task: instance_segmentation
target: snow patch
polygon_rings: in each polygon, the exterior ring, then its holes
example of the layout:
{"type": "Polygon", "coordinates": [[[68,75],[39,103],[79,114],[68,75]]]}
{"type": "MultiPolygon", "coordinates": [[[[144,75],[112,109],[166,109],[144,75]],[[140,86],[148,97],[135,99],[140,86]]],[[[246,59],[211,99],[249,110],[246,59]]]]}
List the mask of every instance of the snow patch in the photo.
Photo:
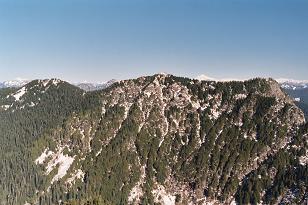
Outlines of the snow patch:
{"type": "Polygon", "coordinates": [[[157,185],[157,187],[153,190],[152,191],[152,195],[153,193],[155,203],[159,203],[163,205],[174,205],[176,197],[166,192],[165,187],[161,185],[157,185]]]}
{"type": "Polygon", "coordinates": [[[96,157],[100,155],[102,151],[102,148],[100,148],[100,150],[96,153],[95,157],[96,155],[96,157]]]}
{"type": "Polygon", "coordinates": [[[212,116],[209,117],[212,119],[218,119],[218,117],[219,117],[221,113],[217,110],[216,109],[212,109],[211,112],[212,116]]]}
{"type": "Polygon", "coordinates": [[[43,91],[43,93],[47,91],[50,87],[52,85],[56,86],[62,81],[58,79],[50,79],[52,80],[47,79],[45,80],[40,81],[43,85],[44,88],[45,86],[45,91],[43,91]]]}
{"type": "Polygon", "coordinates": [[[6,111],[7,110],[13,105],[2,105],[1,108],[6,111]]]}
{"type": "Polygon", "coordinates": [[[164,140],[164,136],[160,141],[158,146],[159,148],[162,144],[164,140]]]}
{"type": "Polygon", "coordinates": [[[27,106],[32,107],[36,105],[34,102],[32,102],[27,106]]]}
{"type": "Polygon", "coordinates": [[[146,166],[144,164],[141,168],[141,175],[140,179],[137,183],[132,189],[129,194],[128,201],[128,202],[132,203],[133,201],[135,204],[139,204],[140,200],[143,195],[142,185],[144,184],[145,179],[146,175],[145,170],[146,170],[146,166]]]}
{"type": "Polygon", "coordinates": [[[36,164],[40,164],[44,163],[44,162],[49,156],[53,154],[53,152],[52,151],[48,151],[47,147],[44,151],[35,161],[36,164]]]}
{"type": "Polygon", "coordinates": [[[43,86],[46,87],[49,82],[49,80],[43,80],[43,86]]]}
{"type": "Polygon", "coordinates": [[[45,174],[48,175],[56,168],[58,167],[57,173],[53,178],[51,181],[51,184],[65,176],[68,170],[72,164],[74,160],[75,156],[73,157],[66,155],[63,154],[64,148],[65,147],[60,147],[59,149],[58,147],[58,152],[55,153],[46,149],[44,151],[35,161],[36,164],[41,164],[45,162],[47,158],[51,157],[51,159],[47,162],[45,174]]]}
{"type": "Polygon", "coordinates": [[[232,200],[230,204],[231,205],[236,205],[236,201],[234,200],[232,200]]]}
{"type": "Polygon", "coordinates": [[[304,166],[308,164],[308,152],[306,149],[306,155],[300,157],[299,159],[299,163],[304,166]]]}
{"type": "Polygon", "coordinates": [[[83,179],[85,174],[81,169],[79,169],[75,171],[70,178],[67,179],[66,183],[71,185],[75,183],[76,179],[83,179]]]}
{"type": "Polygon", "coordinates": [[[16,99],[14,100],[19,101],[21,97],[25,94],[27,90],[26,87],[23,87],[17,91],[14,95],[11,95],[16,99]]]}
{"type": "Polygon", "coordinates": [[[193,102],[193,100],[191,103],[193,108],[197,109],[200,108],[200,104],[197,100],[197,102],[193,102]]]}
{"type": "MultiPolygon", "coordinates": [[[[55,153],[52,151],[48,151],[47,147],[40,156],[35,160],[35,164],[43,164],[48,158],[52,158],[47,162],[45,174],[47,175],[51,173],[54,169],[58,167],[57,173],[53,178],[51,181],[51,184],[65,176],[68,170],[72,164],[74,160],[75,156],[73,157],[66,155],[63,154],[64,147],[60,147],[58,152],[56,153],[55,153]]],[[[76,176],[78,176],[81,174],[79,173],[80,174],[76,176]]]]}
{"type": "Polygon", "coordinates": [[[52,184],[56,181],[57,181],[66,175],[67,172],[74,160],[74,157],[71,157],[67,155],[63,155],[63,153],[59,153],[61,154],[56,155],[56,157],[52,159],[50,163],[48,163],[47,169],[46,173],[48,174],[57,166],[59,166],[58,171],[58,172],[53,178],[51,181],[51,185],[52,184]]]}
{"type": "Polygon", "coordinates": [[[244,99],[248,96],[245,94],[239,94],[235,95],[235,99],[237,100],[240,99],[244,99]]]}
{"type": "Polygon", "coordinates": [[[57,79],[53,79],[52,82],[53,85],[57,86],[61,81],[62,80],[57,79]]]}

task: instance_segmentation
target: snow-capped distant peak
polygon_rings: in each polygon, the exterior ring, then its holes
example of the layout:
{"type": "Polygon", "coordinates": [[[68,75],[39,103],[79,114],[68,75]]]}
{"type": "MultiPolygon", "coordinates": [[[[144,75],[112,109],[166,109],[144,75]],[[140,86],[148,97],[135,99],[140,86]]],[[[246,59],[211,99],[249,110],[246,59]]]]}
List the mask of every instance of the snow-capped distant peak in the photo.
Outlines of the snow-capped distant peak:
{"type": "MultiPolygon", "coordinates": [[[[292,89],[294,90],[299,89],[308,88],[308,80],[298,80],[283,78],[276,78],[278,79],[274,79],[281,85],[282,88],[287,89],[292,89]]],[[[228,78],[216,78],[210,77],[206,75],[203,74],[198,76],[197,75],[196,79],[206,81],[219,81],[223,82],[234,81],[244,81],[249,79],[228,78]]]]}
{"type": "Polygon", "coordinates": [[[114,79],[111,80],[107,81],[108,82],[96,83],[90,83],[85,81],[82,83],[73,83],[73,84],[82,89],[86,91],[88,91],[99,90],[104,89],[110,86],[114,83],[118,81],[114,79]]]}
{"type": "Polygon", "coordinates": [[[301,84],[308,84],[308,80],[299,80],[289,79],[283,78],[280,78],[276,79],[277,82],[283,84],[281,83],[286,83],[301,84]]]}
{"type": "MultiPolygon", "coordinates": [[[[93,83],[85,81],[80,83],[70,83],[81,88],[82,89],[87,90],[85,91],[98,90],[103,89],[108,87],[114,83],[118,81],[117,80],[113,79],[106,82],[103,82],[93,83]]],[[[30,82],[30,80],[19,78],[14,79],[16,80],[12,80],[1,82],[0,83],[0,88],[20,88],[24,86],[28,83],[30,82]]],[[[54,78],[52,79],[39,80],[40,83],[45,87],[48,85],[52,84],[56,86],[61,82],[61,80],[54,78]]]]}
{"type": "Polygon", "coordinates": [[[195,78],[199,80],[212,81],[217,81],[217,79],[207,76],[203,74],[198,76],[195,78]]]}
{"type": "Polygon", "coordinates": [[[307,88],[308,86],[308,80],[298,80],[290,79],[280,78],[275,80],[279,83],[280,83],[282,88],[286,89],[290,89],[294,90],[307,88]]]}
{"type": "Polygon", "coordinates": [[[21,87],[23,86],[29,82],[29,80],[20,78],[17,78],[14,80],[5,81],[2,83],[4,87],[18,87],[16,88],[21,87]]]}
{"type": "Polygon", "coordinates": [[[249,79],[230,78],[216,78],[210,77],[206,75],[203,74],[196,77],[197,80],[208,81],[218,81],[222,82],[237,81],[244,81],[249,79]]]}

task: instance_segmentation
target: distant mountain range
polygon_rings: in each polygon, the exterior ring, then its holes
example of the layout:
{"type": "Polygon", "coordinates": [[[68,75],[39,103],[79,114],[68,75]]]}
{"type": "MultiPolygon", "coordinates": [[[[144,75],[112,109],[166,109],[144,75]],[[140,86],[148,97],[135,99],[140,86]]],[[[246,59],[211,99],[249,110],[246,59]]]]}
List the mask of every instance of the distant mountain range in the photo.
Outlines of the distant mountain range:
{"type": "MultiPolygon", "coordinates": [[[[292,90],[298,90],[308,88],[308,80],[295,80],[291,79],[279,78],[280,79],[275,79],[280,85],[283,89],[292,90]]],[[[113,79],[106,82],[98,83],[88,82],[84,82],[70,83],[86,91],[90,91],[102,89],[108,87],[114,83],[118,81],[114,79],[113,79]]],[[[22,79],[15,79],[17,80],[12,80],[1,82],[0,83],[0,88],[11,87],[21,87],[30,82],[30,80],[22,79]]],[[[216,81],[226,82],[231,81],[243,81],[248,79],[225,78],[220,79],[211,77],[204,75],[200,75],[195,78],[199,80],[216,81]]]]}
{"type": "MultiPolygon", "coordinates": [[[[80,83],[81,82],[73,83],[72,84],[86,91],[89,91],[100,90],[108,87],[114,83],[118,81],[114,79],[113,79],[106,82],[100,83],[90,83],[86,82],[80,83]]],[[[29,80],[21,79],[15,79],[17,80],[12,80],[8,81],[0,82],[0,88],[16,88],[21,87],[25,85],[30,82],[29,80]]]]}
{"type": "MultiPolygon", "coordinates": [[[[291,89],[295,90],[307,88],[308,86],[308,80],[298,80],[282,78],[277,78],[279,79],[275,79],[280,85],[282,88],[287,89],[291,89]]],[[[231,78],[216,78],[210,77],[206,75],[200,75],[195,78],[199,80],[214,81],[226,82],[231,81],[244,81],[249,79],[231,78]]]]}
{"type": "Polygon", "coordinates": [[[98,83],[86,83],[88,82],[80,83],[75,83],[73,84],[80,88],[86,91],[91,91],[104,89],[108,87],[114,83],[118,81],[114,79],[111,80],[107,81],[108,82],[98,83]]]}
{"type": "Polygon", "coordinates": [[[17,80],[12,80],[8,81],[0,82],[0,88],[13,87],[21,87],[31,81],[27,80],[21,79],[15,79],[17,80]]]}
{"type": "MultiPolygon", "coordinates": [[[[279,79],[275,79],[283,90],[294,99],[296,105],[302,109],[305,114],[306,119],[308,119],[308,80],[298,80],[281,78],[279,79]]],[[[83,82],[71,83],[71,84],[76,86],[86,91],[102,90],[117,82],[117,80],[113,79],[106,82],[100,83],[83,82]]],[[[0,82],[0,88],[16,88],[21,87],[25,85],[31,81],[23,79],[17,79],[8,81],[0,82]]],[[[199,80],[226,82],[235,81],[245,81],[245,79],[241,79],[227,78],[221,79],[213,78],[205,75],[201,75],[195,78],[199,80]]]]}
{"type": "Polygon", "coordinates": [[[284,79],[276,79],[277,82],[280,83],[281,87],[285,89],[289,89],[296,90],[308,88],[308,80],[300,80],[284,79]]]}
{"type": "Polygon", "coordinates": [[[306,119],[308,119],[308,82],[306,81],[286,81],[281,83],[280,84],[282,89],[290,96],[294,99],[296,105],[303,110],[306,119]]]}

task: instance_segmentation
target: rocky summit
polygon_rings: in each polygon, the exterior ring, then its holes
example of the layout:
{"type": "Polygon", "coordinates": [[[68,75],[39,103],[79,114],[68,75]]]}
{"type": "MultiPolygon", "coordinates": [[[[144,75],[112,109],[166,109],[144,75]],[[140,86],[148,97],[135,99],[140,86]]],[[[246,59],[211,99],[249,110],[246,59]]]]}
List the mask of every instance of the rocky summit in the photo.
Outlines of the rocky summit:
{"type": "Polygon", "coordinates": [[[202,81],[163,74],[128,80],[118,81],[103,90],[87,91],[57,79],[32,81],[21,87],[0,89],[0,174],[0,205],[25,204],[29,205],[78,204],[100,204],[104,205],[119,204],[160,204],[165,205],[206,204],[308,204],[308,171],[307,167],[308,157],[307,147],[308,127],[303,113],[273,79],[256,79],[240,82],[226,82],[202,81]]]}

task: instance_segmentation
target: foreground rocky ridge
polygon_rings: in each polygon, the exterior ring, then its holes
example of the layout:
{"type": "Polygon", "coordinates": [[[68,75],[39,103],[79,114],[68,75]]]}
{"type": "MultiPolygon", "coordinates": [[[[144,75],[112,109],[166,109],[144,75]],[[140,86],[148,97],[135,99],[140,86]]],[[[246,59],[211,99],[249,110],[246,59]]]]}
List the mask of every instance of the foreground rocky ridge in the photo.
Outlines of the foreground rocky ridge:
{"type": "MultiPolygon", "coordinates": [[[[32,128],[25,132],[23,125],[15,135],[23,133],[28,146],[21,151],[27,154],[27,166],[30,171],[24,172],[24,165],[21,171],[16,168],[16,173],[20,171],[25,176],[20,178],[26,182],[31,182],[24,192],[17,193],[8,186],[0,197],[2,204],[20,204],[26,202],[32,204],[51,204],[63,202],[74,204],[151,204],[155,203],[166,204],[203,204],[220,203],[229,204],[237,202],[241,204],[290,202],[303,203],[307,202],[307,132],[303,113],[280,88],[278,83],[271,79],[255,79],[243,82],[221,82],[201,81],[167,75],[156,75],[130,80],[120,81],[101,91],[85,92],[62,81],[54,80],[44,82],[34,81],[19,89],[2,91],[0,104],[2,108],[1,115],[10,116],[5,122],[15,123],[9,120],[16,115],[32,117],[33,125],[25,119],[32,128]],[[35,127],[36,115],[28,115],[38,111],[46,117],[59,116],[57,120],[46,121],[41,127],[35,127]],[[38,94],[29,91],[35,87],[39,88],[38,94]],[[37,102],[38,96],[49,100],[37,102]],[[7,195],[15,195],[18,199],[13,198],[8,200],[7,195]],[[292,179],[285,178],[292,175],[292,179]]],[[[17,143],[8,145],[15,146],[20,139],[16,136],[17,143]]],[[[2,169],[9,169],[5,163],[2,169]]],[[[2,133],[10,133],[3,128],[2,133]]]]}

